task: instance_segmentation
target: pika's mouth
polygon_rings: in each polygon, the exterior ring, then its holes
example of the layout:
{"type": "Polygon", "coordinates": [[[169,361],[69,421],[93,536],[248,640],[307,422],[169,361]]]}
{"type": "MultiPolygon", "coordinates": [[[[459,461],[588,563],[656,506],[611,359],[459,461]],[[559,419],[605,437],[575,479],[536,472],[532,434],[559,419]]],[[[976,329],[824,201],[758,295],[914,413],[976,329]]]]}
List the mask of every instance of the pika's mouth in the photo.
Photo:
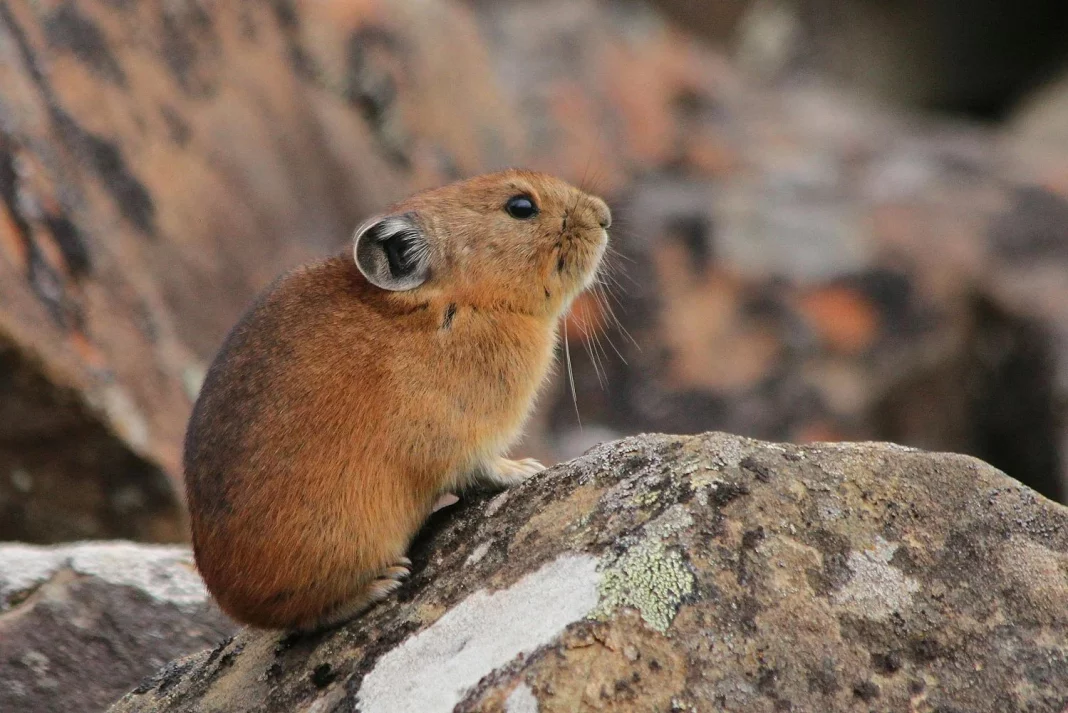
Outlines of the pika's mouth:
{"type": "Polygon", "coordinates": [[[608,239],[607,229],[585,225],[568,225],[566,221],[557,242],[558,256],[558,272],[562,273],[566,271],[580,271],[594,267],[601,257],[607,245],[608,239]]]}
{"type": "Polygon", "coordinates": [[[598,234],[598,239],[594,246],[594,251],[590,261],[590,265],[586,272],[582,287],[583,290],[589,289],[597,280],[597,279],[607,247],[609,237],[606,229],[602,228],[598,234]]]}
{"type": "Polygon", "coordinates": [[[599,268],[606,252],[609,238],[608,230],[611,220],[606,208],[602,211],[597,210],[600,203],[586,197],[585,202],[576,199],[576,207],[563,213],[556,245],[556,273],[566,293],[573,297],[590,288],[597,282],[599,268]]]}

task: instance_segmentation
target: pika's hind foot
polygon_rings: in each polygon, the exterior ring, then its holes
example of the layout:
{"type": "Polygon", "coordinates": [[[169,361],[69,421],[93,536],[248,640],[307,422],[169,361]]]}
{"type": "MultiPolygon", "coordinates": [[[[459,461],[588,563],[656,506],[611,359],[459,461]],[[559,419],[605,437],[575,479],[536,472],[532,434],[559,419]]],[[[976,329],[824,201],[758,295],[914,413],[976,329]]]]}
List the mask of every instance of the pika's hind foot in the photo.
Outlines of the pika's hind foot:
{"type": "Polygon", "coordinates": [[[386,568],[383,572],[383,576],[375,582],[388,580],[397,582],[401,582],[406,579],[410,574],[410,569],[412,562],[408,557],[401,557],[392,565],[386,568]]]}
{"type": "Polygon", "coordinates": [[[410,574],[411,560],[406,557],[400,557],[394,564],[383,569],[379,577],[368,583],[363,591],[354,599],[340,606],[319,619],[299,629],[308,632],[313,632],[336,627],[354,618],[376,603],[384,599],[401,587],[410,574]]]}
{"type": "Polygon", "coordinates": [[[455,494],[447,492],[440,495],[433,505],[431,511],[434,512],[457,503],[460,499],[455,494]]]}
{"type": "Polygon", "coordinates": [[[545,466],[535,459],[529,458],[517,461],[499,457],[481,466],[476,476],[476,480],[493,486],[507,488],[522,482],[545,469],[545,466]]]}

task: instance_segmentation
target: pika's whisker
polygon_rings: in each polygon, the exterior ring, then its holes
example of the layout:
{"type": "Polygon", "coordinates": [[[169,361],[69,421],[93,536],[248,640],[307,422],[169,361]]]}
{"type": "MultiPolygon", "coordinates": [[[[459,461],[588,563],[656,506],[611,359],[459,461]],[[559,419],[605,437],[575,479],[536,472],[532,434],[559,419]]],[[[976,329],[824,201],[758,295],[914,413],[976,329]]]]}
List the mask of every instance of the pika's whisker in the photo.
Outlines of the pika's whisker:
{"type": "MultiPolygon", "coordinates": [[[[602,390],[607,390],[607,370],[605,370],[603,361],[595,348],[600,345],[597,342],[596,325],[591,322],[588,326],[584,322],[587,320],[581,320],[579,324],[584,336],[584,346],[591,360],[599,385],[602,390]]],[[[595,293],[591,290],[594,299],[596,299],[595,293]]]]}
{"type": "Polygon", "coordinates": [[[577,420],[580,430],[582,429],[581,417],[577,401],[577,393],[575,385],[574,377],[569,347],[569,342],[565,316],[565,323],[563,326],[563,331],[565,351],[565,360],[567,368],[569,383],[577,420]]]}
{"type": "MultiPolygon", "coordinates": [[[[621,322],[608,299],[604,299],[601,306],[611,319],[615,327],[619,329],[620,333],[636,348],[641,352],[641,348],[637,341],[621,322]]],[[[598,284],[604,291],[614,299],[621,308],[623,307],[622,303],[603,283],[598,284]]],[[[609,340],[615,350],[616,346],[609,340]]],[[[623,358],[621,353],[619,357],[623,358]]]]}
{"type": "Polygon", "coordinates": [[[590,358],[598,383],[602,390],[606,389],[606,379],[601,367],[598,356],[591,344],[591,334],[588,328],[580,323],[580,328],[583,332],[583,344],[586,351],[590,358]]]}
{"type": "MultiPolygon", "coordinates": [[[[601,308],[601,313],[606,315],[611,318],[615,325],[622,330],[622,326],[619,321],[603,293],[603,284],[595,292],[596,297],[601,308]]],[[[607,319],[600,324],[601,334],[624,364],[628,364],[627,360],[623,355],[619,349],[614,343],[609,334],[607,325],[605,323],[607,319]]],[[[605,356],[607,359],[607,354],[605,351],[605,356]]]]}

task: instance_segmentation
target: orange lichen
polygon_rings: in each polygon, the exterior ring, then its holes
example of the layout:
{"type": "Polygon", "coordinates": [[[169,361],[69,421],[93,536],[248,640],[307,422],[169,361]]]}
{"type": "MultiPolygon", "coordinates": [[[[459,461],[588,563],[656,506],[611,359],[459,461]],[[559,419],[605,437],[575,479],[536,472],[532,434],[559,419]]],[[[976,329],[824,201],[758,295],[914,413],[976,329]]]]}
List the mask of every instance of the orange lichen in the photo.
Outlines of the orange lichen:
{"type": "Polygon", "coordinates": [[[832,350],[852,354],[862,353],[871,347],[877,335],[879,320],[874,307],[869,300],[856,290],[846,287],[834,286],[813,291],[801,297],[797,308],[826,345],[832,350]]]}

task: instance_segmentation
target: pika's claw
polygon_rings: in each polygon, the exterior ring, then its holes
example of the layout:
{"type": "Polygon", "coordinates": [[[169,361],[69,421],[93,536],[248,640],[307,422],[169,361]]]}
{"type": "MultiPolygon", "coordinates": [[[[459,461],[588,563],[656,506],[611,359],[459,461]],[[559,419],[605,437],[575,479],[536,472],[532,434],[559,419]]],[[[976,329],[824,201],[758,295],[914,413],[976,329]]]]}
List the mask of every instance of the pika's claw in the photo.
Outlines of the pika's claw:
{"type": "Polygon", "coordinates": [[[410,568],[412,564],[411,560],[405,556],[398,558],[394,564],[384,569],[380,579],[385,580],[391,580],[399,582],[407,578],[410,574],[410,568]]]}
{"type": "Polygon", "coordinates": [[[399,579],[387,578],[383,578],[372,581],[368,586],[365,594],[366,602],[361,609],[371,604],[382,600],[401,587],[404,582],[399,579]]]}
{"type": "Polygon", "coordinates": [[[383,578],[398,581],[402,581],[410,575],[410,571],[406,566],[395,565],[385,569],[383,573],[383,578]]]}

